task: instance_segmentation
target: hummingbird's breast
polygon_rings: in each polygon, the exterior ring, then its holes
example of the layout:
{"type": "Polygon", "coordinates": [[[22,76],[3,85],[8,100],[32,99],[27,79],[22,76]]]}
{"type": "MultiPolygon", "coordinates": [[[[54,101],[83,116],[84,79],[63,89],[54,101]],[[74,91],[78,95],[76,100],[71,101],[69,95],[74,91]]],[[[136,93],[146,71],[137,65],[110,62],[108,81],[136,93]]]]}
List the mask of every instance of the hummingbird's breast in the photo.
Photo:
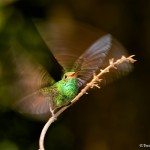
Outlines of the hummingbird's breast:
{"type": "Polygon", "coordinates": [[[74,81],[68,82],[63,85],[62,90],[62,94],[64,97],[65,98],[69,100],[73,98],[77,95],[78,91],[77,79],[75,80],[74,78],[74,81]]]}
{"type": "Polygon", "coordinates": [[[61,106],[66,104],[68,103],[77,95],[78,91],[78,85],[77,83],[78,79],[76,78],[74,79],[73,79],[67,82],[66,81],[62,81],[61,79],[60,83],[59,81],[57,85],[58,85],[58,89],[59,93],[58,97],[54,100],[56,102],[54,102],[57,106],[61,106]]]}

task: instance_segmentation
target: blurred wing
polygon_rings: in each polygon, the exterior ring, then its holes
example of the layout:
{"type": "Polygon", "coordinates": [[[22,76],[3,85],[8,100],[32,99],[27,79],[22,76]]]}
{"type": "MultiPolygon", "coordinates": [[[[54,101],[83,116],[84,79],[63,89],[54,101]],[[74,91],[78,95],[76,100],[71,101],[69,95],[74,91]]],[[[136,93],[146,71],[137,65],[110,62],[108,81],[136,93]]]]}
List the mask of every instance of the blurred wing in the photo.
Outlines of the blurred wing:
{"type": "Polygon", "coordinates": [[[79,58],[74,64],[72,70],[75,71],[79,71],[79,75],[78,82],[79,87],[80,87],[91,78],[94,72],[99,68],[100,68],[104,60],[108,54],[111,47],[111,39],[112,39],[110,34],[108,34],[103,36],[94,43],[90,48],[86,50],[86,52],[82,54],[79,58]]]}
{"type": "MultiPolygon", "coordinates": [[[[111,70],[107,75],[106,73],[103,77],[103,81],[102,82],[103,84],[107,84],[113,81],[118,78],[127,74],[131,71],[132,71],[133,67],[133,64],[126,62],[124,62],[117,66],[117,69],[111,69],[111,70]]],[[[127,51],[120,42],[119,42],[114,38],[112,38],[112,45],[108,55],[107,56],[104,61],[101,67],[102,67],[102,69],[108,66],[109,64],[109,60],[113,58],[114,60],[114,61],[120,58],[122,57],[120,56],[124,56],[123,55],[127,57],[128,55],[127,51]]]]}
{"type": "Polygon", "coordinates": [[[34,60],[26,53],[22,51],[21,52],[16,50],[17,49],[12,49],[13,56],[14,70],[15,77],[13,86],[13,90],[15,93],[20,95],[20,97],[22,97],[32,93],[43,87],[48,86],[54,83],[55,82],[54,80],[42,66],[34,60]]]}
{"type": "Polygon", "coordinates": [[[46,119],[47,117],[51,115],[50,110],[49,104],[50,98],[51,97],[43,97],[45,96],[41,93],[39,92],[35,92],[32,94],[27,96],[20,100],[16,103],[15,104],[13,107],[13,108],[22,114],[27,116],[30,117],[42,120],[46,119]]]}
{"type": "Polygon", "coordinates": [[[80,24],[82,23],[75,22],[71,19],[66,21],[61,19],[61,21],[60,22],[56,22],[52,20],[48,21],[47,21],[44,23],[36,22],[37,29],[38,29],[41,35],[48,46],[49,48],[52,52],[59,63],[64,68],[65,72],[69,71],[71,70],[73,65],[75,62],[84,51],[86,49],[99,37],[103,34],[103,32],[97,33],[97,30],[85,24],[80,24]]]}
{"type": "Polygon", "coordinates": [[[74,45],[71,41],[67,40],[68,41],[64,40],[60,40],[54,39],[56,40],[52,40],[48,42],[50,49],[52,49],[52,53],[53,52],[56,59],[63,68],[64,70],[64,72],[70,71],[73,65],[73,64],[78,57],[75,53],[71,53],[74,51],[74,52],[78,49],[72,45],[74,45]]]}

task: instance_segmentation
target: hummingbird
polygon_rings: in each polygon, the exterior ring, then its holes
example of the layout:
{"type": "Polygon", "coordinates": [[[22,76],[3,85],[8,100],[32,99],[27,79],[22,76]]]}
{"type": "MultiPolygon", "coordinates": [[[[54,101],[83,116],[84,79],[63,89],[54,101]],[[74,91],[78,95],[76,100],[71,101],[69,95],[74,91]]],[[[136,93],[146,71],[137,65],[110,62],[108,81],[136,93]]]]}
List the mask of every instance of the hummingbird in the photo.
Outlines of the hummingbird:
{"type": "Polygon", "coordinates": [[[53,84],[42,88],[23,98],[17,102],[15,106],[17,110],[21,113],[29,114],[34,115],[40,115],[45,114],[49,112],[51,112],[53,116],[54,111],[61,107],[70,103],[73,98],[77,95],[79,91],[85,84],[88,81],[92,78],[94,72],[96,72],[100,67],[108,54],[111,47],[112,37],[110,34],[106,34],[101,37],[93,44],[78,58],[75,61],[70,69],[67,68],[67,65],[64,69],[64,73],[61,79],[62,80],[60,80],[56,82],[54,80],[53,84]]]}

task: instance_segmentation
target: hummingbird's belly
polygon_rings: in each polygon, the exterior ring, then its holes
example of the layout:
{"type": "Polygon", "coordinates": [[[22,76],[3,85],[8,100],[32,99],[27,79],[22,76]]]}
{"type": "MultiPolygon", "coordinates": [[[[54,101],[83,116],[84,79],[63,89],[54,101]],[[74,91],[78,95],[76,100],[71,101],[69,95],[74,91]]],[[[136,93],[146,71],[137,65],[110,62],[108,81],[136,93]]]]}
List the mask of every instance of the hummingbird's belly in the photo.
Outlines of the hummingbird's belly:
{"type": "MultiPolygon", "coordinates": [[[[61,80],[54,84],[51,88],[52,91],[54,91],[50,93],[55,93],[54,95],[56,95],[52,98],[49,99],[51,99],[54,106],[56,107],[60,107],[67,104],[77,95],[78,91],[78,87],[77,80],[78,82],[77,78],[72,80],[71,80],[68,82],[67,82],[63,80],[61,80]]],[[[51,94],[52,97],[53,94],[51,94]]]]}
{"type": "Polygon", "coordinates": [[[58,107],[60,107],[67,104],[77,95],[78,91],[78,87],[74,85],[72,87],[72,83],[71,85],[63,86],[59,89],[59,93],[56,98],[55,97],[54,104],[58,107]]]}

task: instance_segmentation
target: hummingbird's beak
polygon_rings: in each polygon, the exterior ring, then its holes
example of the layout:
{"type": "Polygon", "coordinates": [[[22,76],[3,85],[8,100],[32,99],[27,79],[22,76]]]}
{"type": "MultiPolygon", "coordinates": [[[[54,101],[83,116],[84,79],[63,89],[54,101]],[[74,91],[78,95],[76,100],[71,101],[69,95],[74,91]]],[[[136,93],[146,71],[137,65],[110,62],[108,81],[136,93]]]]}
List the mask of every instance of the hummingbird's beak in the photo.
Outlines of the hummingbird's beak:
{"type": "Polygon", "coordinates": [[[78,75],[78,71],[74,73],[70,76],[73,77],[77,77],[78,75]]]}

